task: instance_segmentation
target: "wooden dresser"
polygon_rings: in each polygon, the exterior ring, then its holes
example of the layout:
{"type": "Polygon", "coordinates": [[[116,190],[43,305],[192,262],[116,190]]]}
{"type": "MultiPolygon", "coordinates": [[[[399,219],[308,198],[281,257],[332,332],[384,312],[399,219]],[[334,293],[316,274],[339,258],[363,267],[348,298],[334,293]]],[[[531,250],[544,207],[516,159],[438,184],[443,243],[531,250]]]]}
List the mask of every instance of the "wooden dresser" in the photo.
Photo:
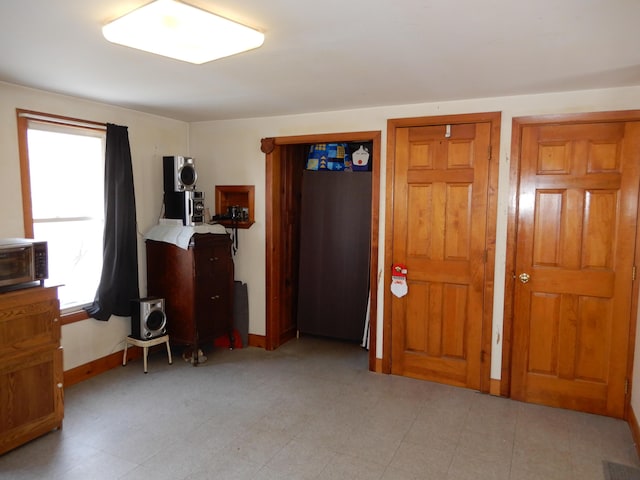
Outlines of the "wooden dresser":
{"type": "Polygon", "coordinates": [[[34,287],[0,294],[0,454],[1,454],[61,426],[64,412],[63,399],[63,371],[59,303],[57,297],[57,288],[34,287]]]}
{"type": "Polygon", "coordinates": [[[213,339],[226,334],[230,339],[230,345],[234,345],[233,338],[233,308],[234,266],[231,251],[231,240],[228,234],[197,233],[192,236],[190,244],[187,250],[170,243],[146,239],[147,269],[147,291],[149,296],[164,298],[168,333],[172,344],[182,344],[190,347],[187,351],[191,356],[191,361],[195,366],[198,362],[198,349],[205,343],[213,344],[213,339]]]}

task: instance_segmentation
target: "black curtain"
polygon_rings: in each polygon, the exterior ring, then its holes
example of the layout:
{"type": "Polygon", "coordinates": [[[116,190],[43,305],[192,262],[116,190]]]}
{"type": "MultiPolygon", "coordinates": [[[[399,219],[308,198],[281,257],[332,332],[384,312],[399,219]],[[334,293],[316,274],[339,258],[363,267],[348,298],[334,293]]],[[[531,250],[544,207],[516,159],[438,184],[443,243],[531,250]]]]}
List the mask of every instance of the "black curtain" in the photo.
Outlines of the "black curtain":
{"type": "Polygon", "coordinates": [[[93,304],[85,309],[90,316],[98,320],[107,321],[112,315],[127,316],[131,314],[130,300],[139,298],[135,200],[131,155],[127,127],[107,124],[105,160],[105,220],[102,274],[93,304]]]}

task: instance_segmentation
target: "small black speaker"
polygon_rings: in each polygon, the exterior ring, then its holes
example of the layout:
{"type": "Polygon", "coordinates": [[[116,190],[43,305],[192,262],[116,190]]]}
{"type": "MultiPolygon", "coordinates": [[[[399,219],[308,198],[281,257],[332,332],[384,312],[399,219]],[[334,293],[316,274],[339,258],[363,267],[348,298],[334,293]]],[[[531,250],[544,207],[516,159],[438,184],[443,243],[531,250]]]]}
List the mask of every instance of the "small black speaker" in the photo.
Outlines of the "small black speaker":
{"type": "Polygon", "coordinates": [[[185,205],[187,197],[185,192],[178,192],[168,191],[170,192],[165,192],[163,197],[165,210],[164,213],[164,217],[166,218],[183,220],[184,225],[185,213],[185,205]]]}
{"type": "Polygon", "coordinates": [[[190,226],[199,225],[204,223],[204,193],[197,191],[188,191],[184,192],[164,192],[165,218],[177,219],[181,219],[184,226],[190,226]]]}
{"type": "Polygon", "coordinates": [[[164,299],[155,297],[145,297],[147,298],[136,299],[131,301],[131,333],[133,337],[144,340],[147,340],[165,335],[167,332],[166,323],[166,316],[164,310],[164,299]]]}
{"type": "Polygon", "coordinates": [[[197,174],[195,166],[195,161],[192,157],[174,156],[163,156],[163,167],[164,193],[173,192],[182,192],[195,190],[196,186],[197,174]]]}

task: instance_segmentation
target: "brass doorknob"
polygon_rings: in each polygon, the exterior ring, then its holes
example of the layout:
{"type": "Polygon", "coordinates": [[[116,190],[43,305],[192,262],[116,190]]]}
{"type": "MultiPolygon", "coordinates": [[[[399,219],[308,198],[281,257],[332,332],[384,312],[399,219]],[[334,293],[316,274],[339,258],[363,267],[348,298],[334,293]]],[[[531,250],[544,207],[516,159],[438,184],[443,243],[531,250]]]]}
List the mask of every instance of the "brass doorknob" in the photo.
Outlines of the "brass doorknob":
{"type": "Polygon", "coordinates": [[[519,276],[519,280],[524,284],[528,283],[528,282],[530,279],[530,275],[526,273],[521,273],[519,276]]]}

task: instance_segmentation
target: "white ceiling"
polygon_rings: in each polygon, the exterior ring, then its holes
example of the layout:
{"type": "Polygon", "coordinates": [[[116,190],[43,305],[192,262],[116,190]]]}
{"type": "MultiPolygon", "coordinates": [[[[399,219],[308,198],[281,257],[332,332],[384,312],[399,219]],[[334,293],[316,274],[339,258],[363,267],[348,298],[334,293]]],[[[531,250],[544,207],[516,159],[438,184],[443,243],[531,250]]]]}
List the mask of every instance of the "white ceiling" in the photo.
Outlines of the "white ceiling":
{"type": "Polygon", "coordinates": [[[640,0],[186,0],[192,4],[257,28],[267,35],[263,46],[256,50],[197,66],[108,43],[101,35],[101,25],[147,2],[143,0],[0,0],[0,80],[104,102],[186,121],[228,119],[484,97],[640,85],[640,0]]]}

